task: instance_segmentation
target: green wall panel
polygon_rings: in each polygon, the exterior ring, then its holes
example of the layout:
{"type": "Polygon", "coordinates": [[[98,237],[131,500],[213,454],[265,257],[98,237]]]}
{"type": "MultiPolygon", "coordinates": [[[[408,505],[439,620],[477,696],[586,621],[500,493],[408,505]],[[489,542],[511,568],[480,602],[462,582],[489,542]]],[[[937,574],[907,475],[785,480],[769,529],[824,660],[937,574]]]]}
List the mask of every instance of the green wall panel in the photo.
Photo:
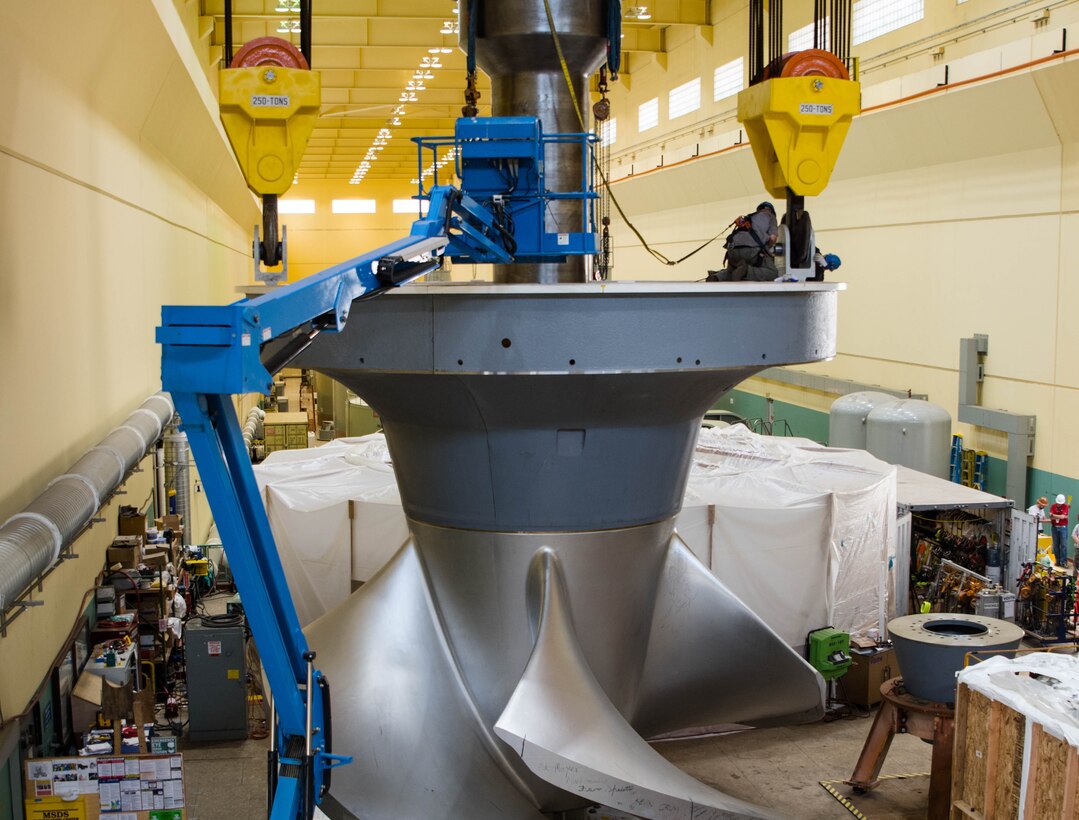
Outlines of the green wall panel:
{"type": "MultiPolygon", "coordinates": [[[[823,444],[827,443],[828,429],[828,415],[815,410],[780,401],[773,401],[774,430],[776,435],[787,435],[786,429],[783,425],[784,420],[789,426],[791,435],[808,438],[823,444]]],[[[765,397],[739,390],[734,390],[727,394],[715,405],[715,409],[730,410],[749,420],[768,418],[768,401],[765,397]]]]}
{"type": "Polygon", "coordinates": [[[0,767],[0,820],[14,820],[15,816],[14,811],[14,805],[16,796],[12,794],[11,785],[11,772],[12,760],[17,767],[18,763],[18,757],[16,753],[0,767]]]}

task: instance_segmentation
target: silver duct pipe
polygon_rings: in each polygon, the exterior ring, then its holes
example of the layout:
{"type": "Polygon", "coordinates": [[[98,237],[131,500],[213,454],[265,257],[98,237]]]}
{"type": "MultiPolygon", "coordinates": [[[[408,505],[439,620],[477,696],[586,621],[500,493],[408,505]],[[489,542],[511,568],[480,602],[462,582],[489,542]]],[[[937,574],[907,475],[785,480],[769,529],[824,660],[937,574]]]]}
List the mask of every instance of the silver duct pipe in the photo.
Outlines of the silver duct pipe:
{"type": "Polygon", "coordinates": [[[254,440],[263,438],[264,434],[262,429],[265,413],[261,408],[256,407],[251,409],[244,424],[242,431],[242,436],[246,449],[250,451],[254,440]]]}
{"type": "Polygon", "coordinates": [[[0,609],[8,607],[42,573],[54,563],[60,554],[91,521],[96,512],[155,443],[175,411],[169,394],[161,392],[151,396],[98,444],[86,452],[67,472],[53,480],[46,489],[22,511],[10,517],[0,528],[0,609]]]}
{"type": "MultiPolygon", "coordinates": [[[[175,490],[175,513],[181,516],[183,527],[182,543],[186,546],[190,544],[191,521],[190,516],[190,471],[191,455],[186,433],[175,429],[164,438],[165,450],[166,486],[175,490]]],[[[168,506],[166,502],[166,512],[174,512],[168,506]]]]}
{"type": "Polygon", "coordinates": [[[156,517],[161,517],[165,513],[167,506],[164,447],[163,441],[159,438],[155,445],[154,467],[155,471],[155,513],[156,517]]]}

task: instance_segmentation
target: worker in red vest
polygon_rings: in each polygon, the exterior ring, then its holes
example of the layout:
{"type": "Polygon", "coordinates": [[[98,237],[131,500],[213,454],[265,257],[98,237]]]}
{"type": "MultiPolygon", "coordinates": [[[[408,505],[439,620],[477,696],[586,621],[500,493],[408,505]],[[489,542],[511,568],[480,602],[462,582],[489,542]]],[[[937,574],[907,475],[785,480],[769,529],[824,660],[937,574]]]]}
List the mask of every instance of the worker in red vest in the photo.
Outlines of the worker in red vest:
{"type": "Polygon", "coordinates": [[[1053,550],[1058,566],[1068,566],[1068,526],[1070,514],[1070,506],[1067,502],[1067,498],[1062,494],[1058,494],[1055,499],[1055,503],[1049,508],[1053,550]]]}

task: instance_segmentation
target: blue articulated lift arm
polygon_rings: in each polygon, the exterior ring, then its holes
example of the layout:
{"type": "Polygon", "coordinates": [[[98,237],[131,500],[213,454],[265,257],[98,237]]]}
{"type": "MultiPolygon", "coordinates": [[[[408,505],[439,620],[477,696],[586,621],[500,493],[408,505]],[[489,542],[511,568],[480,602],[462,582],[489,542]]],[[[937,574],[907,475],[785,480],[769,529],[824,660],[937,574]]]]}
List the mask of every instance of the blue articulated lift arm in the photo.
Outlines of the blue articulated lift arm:
{"type": "Polygon", "coordinates": [[[171,394],[181,418],[240,592],[271,690],[276,718],[270,762],[270,817],[274,820],[309,819],[329,787],[329,770],[352,759],[331,754],[328,682],[315,666],[285,580],[279,557],[230,395],[270,391],[272,376],[321,332],[342,330],[354,302],[402,284],[437,268],[446,237],[408,237],[307,278],[255,298],[221,306],[164,306],[156,340],[162,345],[162,384],[171,394]],[[272,352],[265,346],[273,340],[277,345],[272,352]]]}
{"type": "Polygon", "coordinates": [[[273,696],[271,712],[276,716],[269,762],[269,799],[271,820],[309,820],[328,790],[331,769],[352,759],[332,754],[328,682],[316,667],[297,617],[230,395],[270,391],[273,375],[321,333],[341,331],[356,303],[437,269],[443,256],[473,263],[555,261],[596,251],[589,204],[593,198],[588,157],[593,134],[544,135],[536,117],[461,119],[453,138],[433,138],[428,148],[453,145],[463,190],[438,184],[418,196],[429,202],[428,215],[414,223],[411,236],[254,299],[218,306],[164,306],[156,340],[162,345],[162,384],[172,394],[222,537],[273,696]],[[567,142],[580,146],[584,170],[579,191],[548,192],[543,171],[543,145],[567,142]],[[581,229],[568,233],[549,233],[544,220],[548,201],[570,198],[583,201],[581,229]]]}

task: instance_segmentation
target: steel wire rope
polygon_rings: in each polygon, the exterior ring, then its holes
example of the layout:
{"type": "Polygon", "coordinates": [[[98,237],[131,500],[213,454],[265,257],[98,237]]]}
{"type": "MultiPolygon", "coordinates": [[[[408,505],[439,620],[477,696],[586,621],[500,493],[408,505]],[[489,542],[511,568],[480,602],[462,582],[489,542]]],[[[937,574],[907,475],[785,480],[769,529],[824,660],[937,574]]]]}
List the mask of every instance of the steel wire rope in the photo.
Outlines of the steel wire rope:
{"type": "MultiPolygon", "coordinates": [[[[594,151],[590,153],[594,168],[600,177],[612,203],[623,220],[651,256],[666,266],[675,266],[695,255],[724,235],[726,228],[690,252],[674,261],[650,245],[639,230],[628,218],[611,188],[608,178],[597,160],[594,151]]],[[[585,133],[588,129],[585,124],[579,102],[572,82],[572,78],[562,50],[560,39],[557,33],[549,0],[544,0],[544,6],[555,48],[581,130],[585,133]]]]}

